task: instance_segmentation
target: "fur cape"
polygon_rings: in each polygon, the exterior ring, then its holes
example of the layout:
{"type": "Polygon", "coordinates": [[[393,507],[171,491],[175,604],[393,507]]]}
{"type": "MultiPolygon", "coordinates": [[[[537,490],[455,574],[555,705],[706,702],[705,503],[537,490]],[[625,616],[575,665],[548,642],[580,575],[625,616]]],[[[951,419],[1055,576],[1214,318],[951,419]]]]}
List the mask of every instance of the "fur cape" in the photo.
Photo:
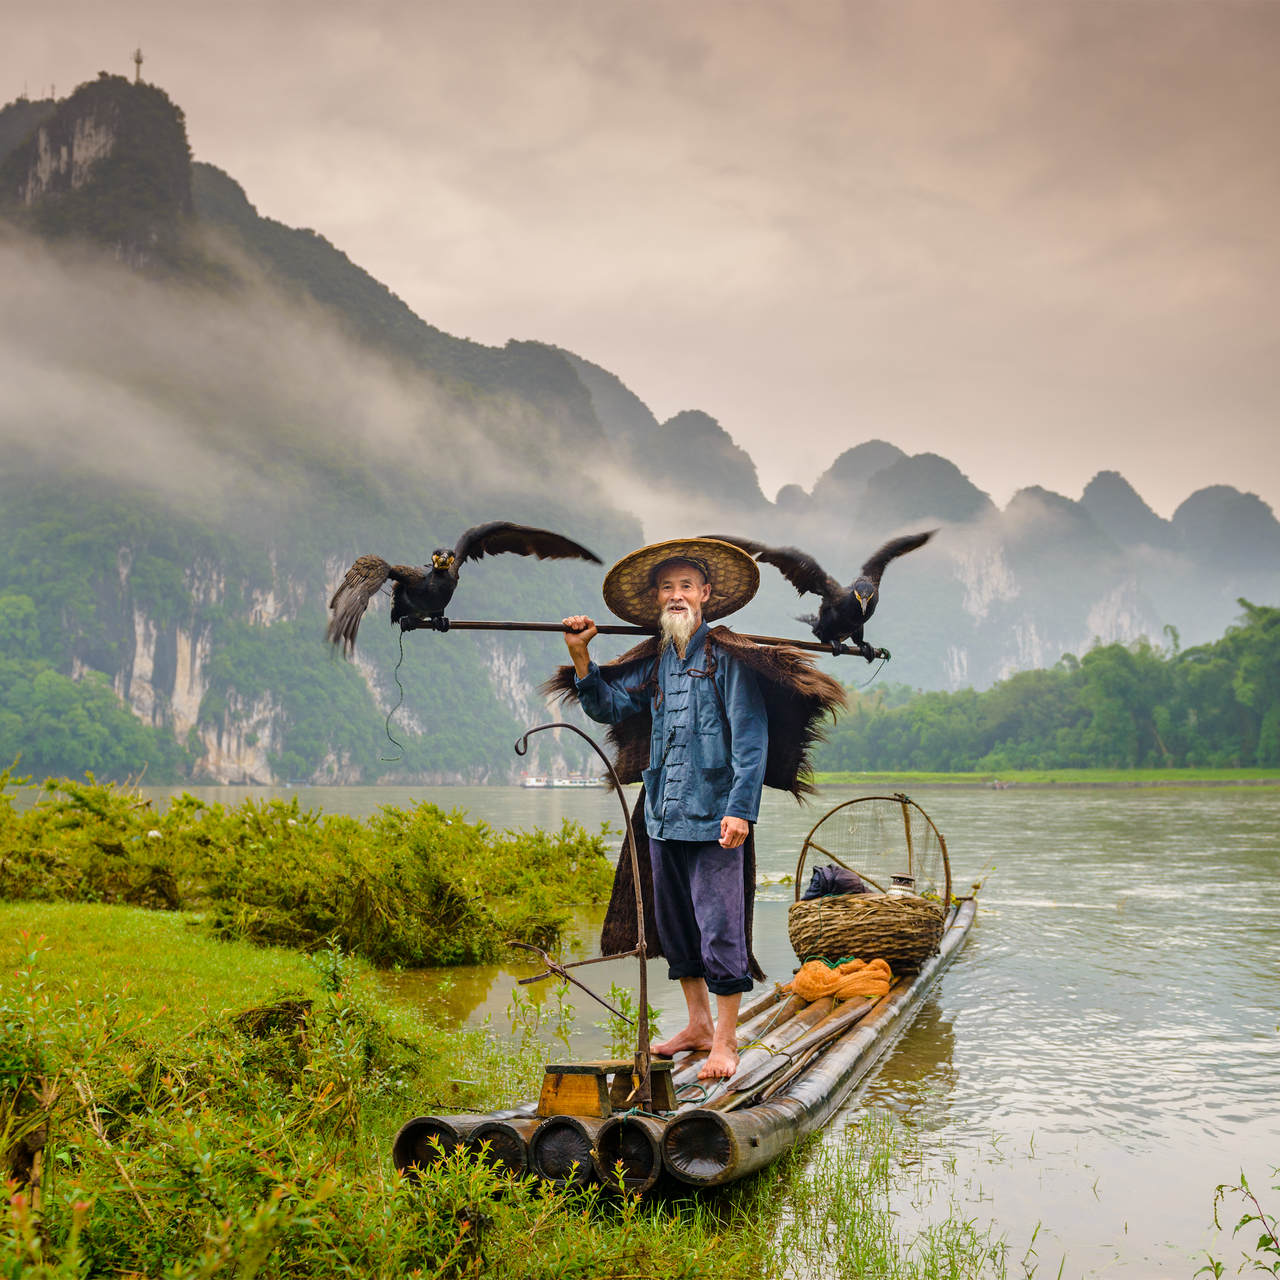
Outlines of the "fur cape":
{"type": "MultiPolygon", "coordinates": [[[[814,744],[822,739],[822,721],[847,703],[843,686],[817,669],[805,652],[788,646],[758,646],[723,626],[709,630],[706,642],[747,666],[757,675],[764,700],[769,731],[764,785],[791,792],[797,799],[814,789],[809,779],[809,757],[814,744]]],[[[615,954],[637,945],[633,880],[624,840],[601,938],[602,954],[615,954]]],[[[639,781],[649,761],[652,720],[648,709],[607,728],[607,739],[614,752],[614,767],[622,783],[639,781]]],[[[647,951],[650,956],[661,955],[653,912],[652,875],[642,789],[632,816],[642,886],[647,951]]],[[[751,950],[755,875],[754,831],[743,845],[747,942],[752,974],[758,980],[764,976],[751,950]]],[[[616,678],[639,663],[654,663],[660,654],[657,637],[646,640],[600,670],[605,681],[616,678]]],[[[542,694],[577,703],[573,666],[563,666],[541,686],[542,694]]]]}

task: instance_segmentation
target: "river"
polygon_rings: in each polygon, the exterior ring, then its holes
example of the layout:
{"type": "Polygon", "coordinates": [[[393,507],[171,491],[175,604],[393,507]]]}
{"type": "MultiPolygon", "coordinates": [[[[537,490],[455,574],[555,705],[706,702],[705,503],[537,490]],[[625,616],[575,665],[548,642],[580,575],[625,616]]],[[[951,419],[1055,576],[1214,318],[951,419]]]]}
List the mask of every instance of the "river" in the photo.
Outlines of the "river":
{"type": "MultiPolygon", "coordinates": [[[[1274,789],[997,790],[917,787],[912,793],[947,837],[956,892],[983,879],[977,922],[965,948],[925,1003],[912,1028],[848,1104],[892,1110],[909,1133],[913,1167],[904,1172],[899,1210],[904,1226],[922,1225],[957,1208],[1006,1238],[1012,1274],[1119,1275],[1134,1280],[1193,1275],[1208,1248],[1227,1254],[1226,1238],[1213,1230],[1214,1189],[1244,1171],[1256,1189],[1269,1187],[1280,1153],[1280,800],[1274,789]]],[[[500,827],[558,827],[562,818],[621,826],[618,800],[606,792],[422,786],[418,788],[213,789],[204,794],[231,804],[247,795],[295,794],[305,807],[367,815],[380,805],[430,801],[500,827]]],[[[395,992],[504,1033],[513,981],[529,966],[388,975],[395,992]]],[[[859,793],[831,786],[804,805],[767,792],[757,836],[761,878],[791,874],[805,834],[826,808],[859,793]]],[[[762,886],[756,907],[756,951],[770,977],[786,980],[796,964],[785,934],[790,884],[762,886]]],[[[601,1049],[600,1011],[575,993],[570,1041],[574,1056],[596,1056],[601,1049]]],[[[677,1028],[681,997],[660,961],[650,965],[651,998],[667,1031],[677,1028]]],[[[618,962],[584,971],[597,990],[634,982],[635,965],[618,962]]],[[[1232,1201],[1222,1219],[1232,1226],[1241,1211],[1232,1201]]]]}

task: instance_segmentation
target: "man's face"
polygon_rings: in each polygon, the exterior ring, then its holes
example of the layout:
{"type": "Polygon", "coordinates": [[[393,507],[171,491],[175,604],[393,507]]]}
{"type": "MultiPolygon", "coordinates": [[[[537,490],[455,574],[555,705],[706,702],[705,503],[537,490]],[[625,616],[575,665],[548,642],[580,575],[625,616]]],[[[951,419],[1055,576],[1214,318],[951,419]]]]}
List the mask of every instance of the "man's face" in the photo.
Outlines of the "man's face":
{"type": "Polygon", "coordinates": [[[693,619],[694,629],[701,623],[702,607],[711,594],[711,588],[699,569],[692,565],[679,562],[660,568],[656,583],[659,608],[662,613],[678,617],[688,615],[693,619]]]}

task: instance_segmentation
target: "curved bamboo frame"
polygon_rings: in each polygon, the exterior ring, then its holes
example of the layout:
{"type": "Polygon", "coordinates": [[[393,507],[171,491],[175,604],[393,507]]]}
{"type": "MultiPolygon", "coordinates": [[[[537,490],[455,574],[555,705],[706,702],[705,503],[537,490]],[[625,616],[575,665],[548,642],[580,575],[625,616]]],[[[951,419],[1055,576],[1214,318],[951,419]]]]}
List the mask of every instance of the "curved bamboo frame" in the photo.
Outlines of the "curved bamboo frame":
{"type": "Polygon", "coordinates": [[[841,803],[828,810],[811,828],[804,841],[797,863],[794,882],[794,901],[800,902],[804,865],[810,848],[816,849],[826,857],[865,880],[882,893],[890,886],[881,886],[862,871],[847,864],[813,840],[813,836],[825,822],[840,810],[870,801],[895,801],[901,805],[908,853],[908,868],[910,872],[913,854],[910,819],[910,809],[917,810],[937,838],[942,854],[945,882],[943,900],[944,913],[950,908],[952,877],[945,838],[925,810],[902,792],[891,795],[861,796],[841,803]]]}

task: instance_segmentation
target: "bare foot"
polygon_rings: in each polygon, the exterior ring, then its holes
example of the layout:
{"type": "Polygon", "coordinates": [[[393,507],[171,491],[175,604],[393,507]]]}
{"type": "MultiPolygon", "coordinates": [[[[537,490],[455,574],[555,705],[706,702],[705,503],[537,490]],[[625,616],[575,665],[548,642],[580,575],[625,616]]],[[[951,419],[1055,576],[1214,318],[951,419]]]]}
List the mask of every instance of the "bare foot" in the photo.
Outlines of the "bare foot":
{"type": "Polygon", "coordinates": [[[698,1074],[698,1080],[728,1079],[732,1077],[738,1069],[739,1059],[736,1050],[716,1045],[713,1045],[709,1054],[698,1074]]]}
{"type": "Polygon", "coordinates": [[[651,1045],[651,1052],[661,1057],[670,1057],[679,1052],[690,1051],[701,1051],[711,1049],[714,1031],[711,1026],[703,1028],[690,1025],[665,1041],[651,1045]]]}

